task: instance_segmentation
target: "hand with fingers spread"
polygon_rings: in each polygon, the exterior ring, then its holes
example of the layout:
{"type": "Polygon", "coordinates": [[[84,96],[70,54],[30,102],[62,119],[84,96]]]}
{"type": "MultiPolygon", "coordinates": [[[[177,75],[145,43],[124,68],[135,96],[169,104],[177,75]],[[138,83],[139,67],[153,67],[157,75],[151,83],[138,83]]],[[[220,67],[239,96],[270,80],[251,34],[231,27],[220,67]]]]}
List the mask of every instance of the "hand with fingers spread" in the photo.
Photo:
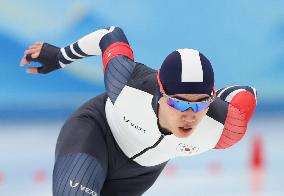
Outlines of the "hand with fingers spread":
{"type": "Polygon", "coordinates": [[[31,55],[33,59],[34,58],[37,58],[39,55],[41,49],[43,45],[43,43],[41,42],[35,42],[37,43],[31,46],[25,51],[24,56],[21,60],[20,62],[20,66],[22,66],[26,64],[30,64],[31,62],[26,59],[27,55],[31,55]]]}
{"type": "Polygon", "coordinates": [[[60,63],[59,65],[58,57],[60,50],[61,49],[57,47],[46,43],[40,42],[36,42],[36,43],[28,48],[24,53],[24,55],[20,62],[20,66],[24,66],[26,64],[31,64],[32,60],[34,62],[38,62],[43,66],[39,67],[28,67],[26,71],[26,72],[34,74],[39,74],[37,73],[45,74],[55,70],[61,68],[60,63]]]}

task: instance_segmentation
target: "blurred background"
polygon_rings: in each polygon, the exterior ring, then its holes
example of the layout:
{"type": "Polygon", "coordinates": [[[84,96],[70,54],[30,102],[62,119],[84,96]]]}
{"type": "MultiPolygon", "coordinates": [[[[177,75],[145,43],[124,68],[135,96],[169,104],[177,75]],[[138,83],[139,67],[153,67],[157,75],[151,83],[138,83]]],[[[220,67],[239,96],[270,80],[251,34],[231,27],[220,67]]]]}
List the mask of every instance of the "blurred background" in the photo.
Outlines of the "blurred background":
{"type": "Polygon", "coordinates": [[[267,1],[262,0],[216,1],[206,0],[202,1],[184,0],[176,1],[148,0],[140,1],[80,0],[45,1],[25,0],[21,1],[11,0],[0,0],[0,158],[0,195],[10,196],[19,195],[37,196],[42,195],[52,195],[51,182],[56,140],[61,127],[68,116],[85,101],[104,91],[101,56],[80,60],[61,70],[45,75],[37,75],[27,74],[24,68],[18,66],[25,49],[37,41],[43,41],[62,47],[74,42],[84,35],[101,28],[113,25],[121,27],[126,34],[135,54],[135,60],[158,70],[166,55],[178,48],[194,48],[199,50],[209,58],[214,68],[216,88],[232,85],[250,85],[258,89],[258,101],[257,110],[248,128],[248,132],[238,144],[226,150],[214,150],[189,158],[178,158],[170,162],[157,181],[145,194],[146,196],[167,195],[178,195],[182,196],[193,195],[284,195],[283,169],[284,159],[283,153],[284,101],[284,2],[279,0],[267,1]]]}

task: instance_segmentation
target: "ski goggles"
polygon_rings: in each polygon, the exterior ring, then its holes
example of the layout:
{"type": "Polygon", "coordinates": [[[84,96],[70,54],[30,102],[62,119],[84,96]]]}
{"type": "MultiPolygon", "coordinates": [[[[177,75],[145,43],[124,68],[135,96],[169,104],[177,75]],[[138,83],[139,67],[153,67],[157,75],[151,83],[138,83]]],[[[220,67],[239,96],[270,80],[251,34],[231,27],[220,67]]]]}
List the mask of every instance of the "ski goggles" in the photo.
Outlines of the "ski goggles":
{"type": "Polygon", "coordinates": [[[208,99],[208,100],[200,102],[189,102],[177,99],[169,96],[165,94],[164,94],[167,100],[167,104],[172,107],[182,112],[183,112],[189,109],[192,109],[193,112],[199,112],[204,110],[207,109],[214,100],[214,98],[213,96],[209,98],[208,99]]]}

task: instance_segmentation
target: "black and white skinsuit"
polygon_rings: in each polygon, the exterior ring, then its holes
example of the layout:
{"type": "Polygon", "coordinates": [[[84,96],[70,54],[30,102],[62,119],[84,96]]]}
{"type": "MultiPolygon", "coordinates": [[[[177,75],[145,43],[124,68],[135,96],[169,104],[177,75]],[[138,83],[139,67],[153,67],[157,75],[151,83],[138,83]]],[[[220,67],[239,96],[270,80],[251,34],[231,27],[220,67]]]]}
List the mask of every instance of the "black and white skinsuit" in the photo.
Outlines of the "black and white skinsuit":
{"type": "Polygon", "coordinates": [[[105,92],[90,100],[84,104],[71,115],[62,128],[56,146],[56,157],[53,175],[53,196],[75,196],[90,195],[113,196],[134,196],[141,195],[151,187],[169,160],[179,156],[190,156],[214,149],[222,149],[230,147],[242,138],[245,133],[256,104],[256,90],[248,86],[232,86],[223,88],[217,91],[215,102],[210,105],[209,110],[192,135],[187,138],[177,138],[174,134],[170,134],[168,130],[161,128],[158,121],[158,114],[159,106],[158,101],[161,96],[157,82],[157,71],[143,64],[134,61],[132,51],[123,31],[118,27],[109,27],[111,28],[100,29],[83,37],[76,42],[61,49],[46,43],[43,47],[38,61],[55,62],[55,69],[64,67],[78,59],[98,55],[103,55],[105,92]]]}

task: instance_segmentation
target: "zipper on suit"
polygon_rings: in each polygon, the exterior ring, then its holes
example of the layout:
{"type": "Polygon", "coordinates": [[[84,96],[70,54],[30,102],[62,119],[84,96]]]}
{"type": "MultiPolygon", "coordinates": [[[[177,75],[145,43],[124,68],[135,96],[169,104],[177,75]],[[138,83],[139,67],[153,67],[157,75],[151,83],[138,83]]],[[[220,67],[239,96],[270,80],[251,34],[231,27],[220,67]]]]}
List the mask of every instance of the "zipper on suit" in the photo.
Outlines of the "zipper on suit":
{"type": "Polygon", "coordinates": [[[130,159],[133,160],[139,156],[140,156],[145,153],[151,149],[155,148],[162,140],[165,136],[163,133],[156,142],[151,146],[146,148],[140,152],[131,157],[130,159]]]}

